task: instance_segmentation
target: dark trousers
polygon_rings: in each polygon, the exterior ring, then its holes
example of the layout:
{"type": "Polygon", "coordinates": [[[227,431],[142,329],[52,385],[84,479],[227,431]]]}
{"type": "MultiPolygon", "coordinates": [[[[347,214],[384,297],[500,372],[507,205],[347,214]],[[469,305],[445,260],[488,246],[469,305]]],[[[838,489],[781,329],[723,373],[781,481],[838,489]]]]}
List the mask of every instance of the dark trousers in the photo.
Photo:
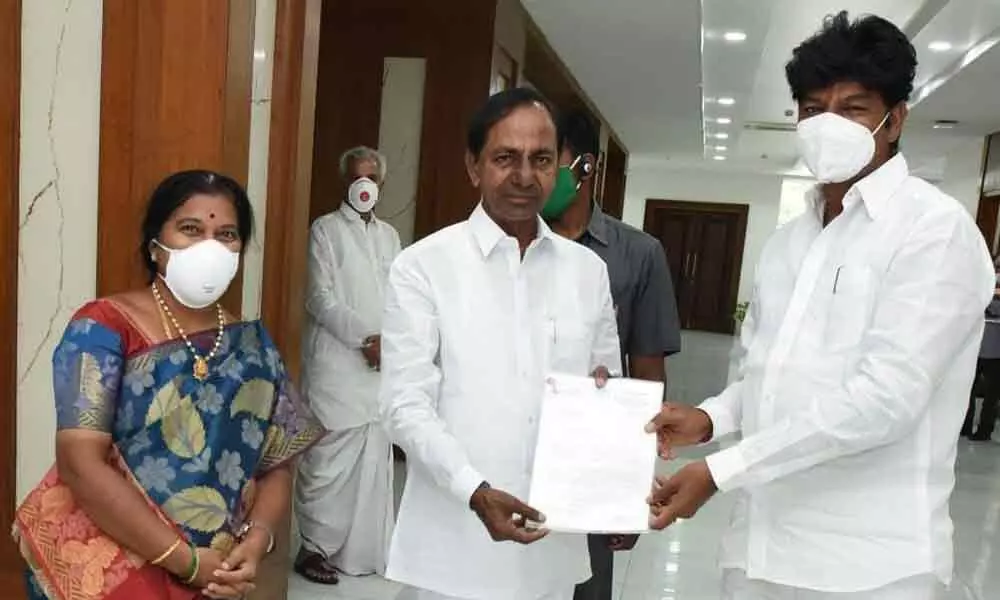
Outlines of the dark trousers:
{"type": "Polygon", "coordinates": [[[613,588],[614,553],[609,546],[609,537],[605,535],[588,535],[588,542],[592,574],[592,578],[586,582],[577,586],[574,595],[574,600],[611,600],[613,588]]]}
{"type": "Polygon", "coordinates": [[[962,431],[963,435],[984,439],[990,439],[994,430],[1000,406],[1000,359],[980,359],[977,366],[977,378],[982,377],[983,384],[981,392],[983,399],[983,403],[979,421],[978,429],[974,430],[977,391],[975,385],[970,396],[970,401],[962,431]]]}

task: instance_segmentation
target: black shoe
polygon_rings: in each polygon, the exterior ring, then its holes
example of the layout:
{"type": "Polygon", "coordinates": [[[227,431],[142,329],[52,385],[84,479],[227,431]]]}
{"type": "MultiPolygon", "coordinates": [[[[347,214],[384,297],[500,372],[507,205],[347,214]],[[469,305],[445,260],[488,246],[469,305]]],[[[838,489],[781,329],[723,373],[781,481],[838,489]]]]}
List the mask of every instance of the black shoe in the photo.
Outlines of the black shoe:
{"type": "Polygon", "coordinates": [[[965,429],[963,428],[960,432],[960,437],[972,437],[973,433],[971,429],[965,429]]]}
{"type": "Polygon", "coordinates": [[[978,432],[968,438],[972,441],[983,442],[987,441],[991,441],[993,435],[982,432],[978,432]]]}

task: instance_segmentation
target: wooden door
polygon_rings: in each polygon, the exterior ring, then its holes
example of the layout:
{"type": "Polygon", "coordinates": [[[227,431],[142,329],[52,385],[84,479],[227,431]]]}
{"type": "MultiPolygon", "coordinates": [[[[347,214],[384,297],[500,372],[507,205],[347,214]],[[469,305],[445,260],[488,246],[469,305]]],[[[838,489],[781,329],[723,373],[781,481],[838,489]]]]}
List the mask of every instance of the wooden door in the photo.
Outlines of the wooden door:
{"type": "Polygon", "coordinates": [[[658,238],[664,246],[674,285],[674,290],[682,327],[688,329],[732,334],[736,328],[733,317],[736,307],[748,211],[748,205],[717,204],[648,200],[645,221],[645,230],[658,238]]]}

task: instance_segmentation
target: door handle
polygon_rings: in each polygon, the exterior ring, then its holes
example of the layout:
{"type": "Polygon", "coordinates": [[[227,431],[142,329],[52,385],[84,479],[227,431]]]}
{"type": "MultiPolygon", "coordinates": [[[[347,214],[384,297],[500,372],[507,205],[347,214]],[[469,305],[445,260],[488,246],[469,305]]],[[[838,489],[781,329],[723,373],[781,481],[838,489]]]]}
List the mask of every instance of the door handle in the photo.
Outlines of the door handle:
{"type": "Polygon", "coordinates": [[[697,277],[698,261],[699,256],[700,255],[696,254],[694,256],[694,260],[692,270],[691,279],[693,280],[697,277]]]}
{"type": "Polygon", "coordinates": [[[681,280],[686,280],[688,277],[691,258],[691,253],[686,253],[683,265],[682,274],[681,280]]]}

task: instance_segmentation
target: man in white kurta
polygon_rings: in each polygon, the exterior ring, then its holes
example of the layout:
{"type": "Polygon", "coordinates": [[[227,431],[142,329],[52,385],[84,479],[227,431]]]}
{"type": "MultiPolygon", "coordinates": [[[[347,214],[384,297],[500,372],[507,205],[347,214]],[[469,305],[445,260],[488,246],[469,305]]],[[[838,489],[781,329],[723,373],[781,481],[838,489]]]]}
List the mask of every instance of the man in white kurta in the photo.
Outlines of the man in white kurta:
{"type": "Polygon", "coordinates": [[[656,420],[663,444],[672,447],[742,433],[741,441],[683,467],[653,493],[654,528],[668,526],[677,518],[690,517],[718,490],[738,497],[721,549],[725,600],[933,600],[952,576],[953,554],[949,498],[955,483],[956,447],[983,333],[983,312],[994,291],[994,273],[983,237],[965,208],[935,187],[913,176],[898,146],[907,114],[906,102],[915,72],[915,51],[902,32],[889,22],[870,15],[852,23],[844,13],[826,21],[822,30],[797,48],[786,72],[801,115],[797,135],[803,160],[820,183],[808,197],[806,213],[772,235],[761,255],[749,314],[741,335],[746,354],[738,380],[698,408],[668,404],[656,420]]]}
{"type": "Polygon", "coordinates": [[[425,238],[402,253],[390,272],[383,331],[384,367],[381,405],[384,424],[408,457],[408,477],[390,555],[387,577],[410,586],[400,598],[419,599],[527,600],[572,598],[574,586],[591,576],[585,536],[551,534],[539,540],[525,528],[513,532],[512,510],[492,521],[475,498],[491,495],[509,509],[528,496],[545,374],[549,369],[583,376],[604,370],[620,374],[619,343],[605,263],[591,251],[552,232],[536,214],[554,182],[557,159],[555,130],[550,114],[533,91],[502,92],[476,120],[481,131],[469,137],[487,145],[470,147],[470,171],[484,198],[468,220],[425,238]],[[524,134],[541,128],[543,140],[524,134]],[[513,213],[518,222],[504,221],[513,213]]]}
{"type": "Polygon", "coordinates": [[[303,388],[304,397],[331,434],[304,455],[296,485],[295,506],[304,546],[298,562],[300,572],[314,581],[335,583],[333,568],[351,575],[383,573],[393,520],[391,443],[378,423],[379,351],[385,286],[389,266],[399,252],[401,243],[395,229],[372,214],[382,173],[381,156],[365,148],[353,150],[342,160],[349,195],[339,209],[314,221],[310,232],[303,388]]]}

